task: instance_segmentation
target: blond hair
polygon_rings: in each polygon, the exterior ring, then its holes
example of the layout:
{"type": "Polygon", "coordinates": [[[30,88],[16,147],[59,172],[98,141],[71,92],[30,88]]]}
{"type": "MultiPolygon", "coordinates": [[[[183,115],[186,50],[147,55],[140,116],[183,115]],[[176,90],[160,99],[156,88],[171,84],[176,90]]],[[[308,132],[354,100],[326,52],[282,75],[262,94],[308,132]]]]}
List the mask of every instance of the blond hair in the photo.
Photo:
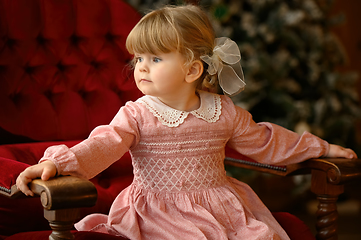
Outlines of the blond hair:
{"type": "MultiPolygon", "coordinates": [[[[214,41],[215,35],[211,24],[206,14],[199,7],[192,5],[186,5],[184,6],[167,6],[149,13],[144,16],[131,31],[126,41],[126,48],[131,54],[138,53],[152,53],[150,54],[168,53],[174,51],[180,52],[185,60],[185,65],[190,64],[195,60],[200,60],[201,55],[213,55],[214,41]]],[[[212,88],[216,87],[215,81],[210,85],[209,76],[206,70],[208,65],[203,62],[204,71],[198,82],[197,88],[212,88]]]]}

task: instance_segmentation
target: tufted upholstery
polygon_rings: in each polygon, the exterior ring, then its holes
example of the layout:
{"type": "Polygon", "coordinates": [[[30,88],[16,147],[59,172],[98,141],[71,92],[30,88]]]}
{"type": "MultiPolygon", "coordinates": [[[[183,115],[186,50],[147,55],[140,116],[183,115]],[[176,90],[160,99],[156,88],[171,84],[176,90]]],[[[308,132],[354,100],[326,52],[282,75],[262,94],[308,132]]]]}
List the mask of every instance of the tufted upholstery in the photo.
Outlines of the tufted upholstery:
{"type": "MultiPolygon", "coordinates": [[[[88,136],[91,130],[102,124],[108,124],[125,101],[137,99],[141,94],[135,86],[132,72],[128,65],[131,57],[124,48],[127,35],[140,18],[139,14],[126,3],[121,0],[0,0],[0,145],[0,157],[14,160],[32,165],[38,161],[47,147],[56,144],[64,144],[71,146],[88,136]]],[[[10,200],[0,197],[0,239],[10,234],[15,239],[25,239],[13,233],[49,229],[48,223],[44,218],[41,204],[38,199],[28,199],[10,200]]],[[[132,168],[129,154],[93,179],[99,194],[97,205],[91,208],[82,210],[82,217],[92,212],[107,213],[115,196],[132,181],[132,168]]],[[[7,184],[13,184],[14,180],[5,178],[7,184]]],[[[2,165],[1,176],[8,169],[2,165]]]]}
{"type": "Polygon", "coordinates": [[[27,138],[39,141],[81,139],[85,138],[94,127],[107,123],[112,119],[117,111],[126,101],[135,99],[140,96],[136,89],[131,73],[127,67],[130,57],[125,48],[125,41],[128,33],[139,19],[139,14],[128,5],[119,0],[0,0],[0,134],[8,139],[1,138],[2,143],[20,142],[27,138]]]}

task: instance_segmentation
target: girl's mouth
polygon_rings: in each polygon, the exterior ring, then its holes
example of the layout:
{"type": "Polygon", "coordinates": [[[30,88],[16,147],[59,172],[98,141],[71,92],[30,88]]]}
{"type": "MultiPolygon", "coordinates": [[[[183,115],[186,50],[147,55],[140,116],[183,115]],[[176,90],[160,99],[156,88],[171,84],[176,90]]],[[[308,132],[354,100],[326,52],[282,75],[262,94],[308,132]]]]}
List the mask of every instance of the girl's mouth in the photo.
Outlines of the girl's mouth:
{"type": "Polygon", "coordinates": [[[140,82],[152,82],[149,80],[145,79],[141,79],[140,82]]]}

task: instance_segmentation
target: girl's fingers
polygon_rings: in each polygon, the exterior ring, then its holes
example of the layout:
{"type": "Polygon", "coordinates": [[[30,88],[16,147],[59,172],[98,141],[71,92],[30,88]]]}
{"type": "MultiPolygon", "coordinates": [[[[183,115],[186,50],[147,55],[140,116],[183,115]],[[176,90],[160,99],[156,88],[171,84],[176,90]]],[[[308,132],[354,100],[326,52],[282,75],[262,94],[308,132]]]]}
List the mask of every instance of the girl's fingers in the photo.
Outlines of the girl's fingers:
{"type": "Polygon", "coordinates": [[[32,196],[35,194],[29,189],[28,185],[32,180],[41,177],[41,179],[45,181],[52,177],[56,175],[56,166],[50,161],[46,161],[39,164],[34,165],[24,170],[18,177],[16,181],[17,188],[22,191],[22,192],[28,196],[32,196]]]}
{"type": "Polygon", "coordinates": [[[347,148],[343,148],[343,147],[338,145],[330,144],[330,146],[329,153],[325,156],[330,157],[334,157],[349,158],[349,159],[353,158],[357,158],[357,154],[351,149],[347,148]]]}
{"type": "Polygon", "coordinates": [[[34,193],[29,189],[28,185],[32,180],[33,179],[27,178],[22,172],[18,177],[16,181],[17,188],[21,191],[27,196],[34,196],[34,193]]]}
{"type": "Polygon", "coordinates": [[[358,158],[356,153],[351,149],[346,149],[344,150],[348,153],[348,157],[346,158],[358,158]]]}
{"type": "Polygon", "coordinates": [[[18,189],[22,191],[25,195],[30,196],[34,196],[34,193],[29,189],[28,185],[32,180],[37,178],[41,176],[43,171],[43,170],[39,165],[35,165],[25,169],[18,177],[16,183],[18,189]]]}
{"type": "Polygon", "coordinates": [[[44,168],[43,172],[41,176],[41,179],[45,181],[49,180],[49,178],[54,176],[52,169],[44,168]]]}

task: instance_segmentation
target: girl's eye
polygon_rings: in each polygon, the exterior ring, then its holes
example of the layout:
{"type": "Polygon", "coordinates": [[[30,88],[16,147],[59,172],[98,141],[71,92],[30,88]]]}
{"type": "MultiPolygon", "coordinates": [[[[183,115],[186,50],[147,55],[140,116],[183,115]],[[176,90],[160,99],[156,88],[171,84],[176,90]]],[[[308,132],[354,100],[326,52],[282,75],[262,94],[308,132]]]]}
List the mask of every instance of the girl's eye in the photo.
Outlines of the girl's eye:
{"type": "Polygon", "coordinates": [[[139,57],[135,57],[136,63],[144,61],[143,60],[143,58],[139,57]]]}
{"type": "Polygon", "coordinates": [[[153,60],[156,64],[157,63],[161,61],[161,59],[157,57],[154,57],[153,60]]]}

